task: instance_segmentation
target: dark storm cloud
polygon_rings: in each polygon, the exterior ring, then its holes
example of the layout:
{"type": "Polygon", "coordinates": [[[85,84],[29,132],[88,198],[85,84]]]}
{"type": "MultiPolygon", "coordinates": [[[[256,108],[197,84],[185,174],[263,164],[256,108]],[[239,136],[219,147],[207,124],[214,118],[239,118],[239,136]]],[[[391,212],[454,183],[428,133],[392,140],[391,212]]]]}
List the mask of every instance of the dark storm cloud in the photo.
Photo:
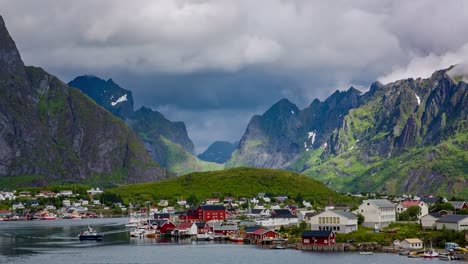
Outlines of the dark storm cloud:
{"type": "Polygon", "coordinates": [[[280,98],[286,97],[304,108],[315,96],[322,99],[337,89],[347,89],[351,84],[363,89],[376,79],[386,82],[409,77],[426,77],[436,70],[454,64],[465,63],[468,59],[468,1],[416,0],[412,1],[368,0],[347,1],[283,0],[147,0],[135,2],[119,0],[93,0],[73,1],[46,0],[40,1],[0,0],[0,9],[12,36],[16,41],[27,65],[39,65],[66,81],[80,74],[89,73],[115,80],[133,91],[138,105],[147,105],[164,112],[168,117],[184,121],[188,124],[190,134],[197,146],[205,147],[208,141],[219,139],[238,140],[252,113],[261,113],[280,98]]]}

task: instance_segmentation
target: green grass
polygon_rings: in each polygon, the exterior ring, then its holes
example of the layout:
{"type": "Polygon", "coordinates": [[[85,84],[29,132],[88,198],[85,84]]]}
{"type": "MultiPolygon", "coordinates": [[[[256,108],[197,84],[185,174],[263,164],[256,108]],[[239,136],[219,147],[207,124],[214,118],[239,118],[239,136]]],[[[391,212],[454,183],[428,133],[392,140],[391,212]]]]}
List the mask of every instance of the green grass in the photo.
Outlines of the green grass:
{"type": "Polygon", "coordinates": [[[463,246],[467,243],[464,240],[464,232],[456,232],[452,230],[425,230],[421,229],[420,225],[416,223],[400,223],[396,222],[391,224],[381,232],[375,233],[373,229],[359,226],[358,230],[347,234],[337,234],[337,242],[341,243],[351,239],[355,240],[355,243],[370,242],[376,242],[382,245],[392,245],[394,240],[403,240],[409,238],[418,238],[428,245],[432,241],[434,247],[438,247],[443,248],[445,242],[456,242],[463,246]],[[385,231],[390,229],[395,229],[398,233],[385,233],[385,231]]]}
{"type": "Polygon", "coordinates": [[[338,203],[348,203],[352,202],[352,198],[341,195],[327,188],[321,183],[304,176],[293,172],[280,170],[245,168],[237,168],[228,170],[209,172],[197,172],[160,182],[146,183],[129,185],[109,190],[122,196],[126,202],[138,199],[143,201],[164,198],[168,199],[181,197],[186,198],[193,195],[200,199],[204,199],[213,196],[213,193],[219,193],[223,196],[251,197],[261,192],[276,194],[285,194],[293,198],[300,194],[306,199],[310,199],[318,204],[325,204],[329,198],[338,203]]]}
{"type": "Polygon", "coordinates": [[[199,159],[181,146],[173,142],[161,135],[160,137],[163,144],[167,147],[166,158],[166,168],[171,171],[179,175],[185,174],[196,171],[211,171],[220,170],[224,169],[224,164],[220,164],[212,162],[203,161],[199,159]]]}
{"type": "Polygon", "coordinates": [[[359,158],[358,153],[351,150],[332,158],[317,167],[313,167],[303,172],[318,180],[324,182],[332,188],[342,191],[360,191],[364,190],[384,192],[391,194],[403,193],[401,183],[416,171],[422,176],[414,179],[418,183],[409,187],[408,191],[418,193],[422,191],[418,189],[421,185],[430,180],[428,176],[432,173],[438,174],[441,179],[426,187],[425,192],[445,196],[455,195],[468,198],[468,191],[466,187],[468,162],[468,153],[465,149],[468,141],[468,133],[459,133],[435,146],[431,146],[409,149],[400,155],[389,158],[375,156],[371,161],[365,162],[359,158]],[[441,180],[446,184],[440,184],[441,180]]]}
{"type": "Polygon", "coordinates": [[[3,189],[12,190],[18,188],[32,186],[45,182],[46,176],[40,175],[14,175],[16,176],[12,176],[0,177],[0,190],[3,189]]]}

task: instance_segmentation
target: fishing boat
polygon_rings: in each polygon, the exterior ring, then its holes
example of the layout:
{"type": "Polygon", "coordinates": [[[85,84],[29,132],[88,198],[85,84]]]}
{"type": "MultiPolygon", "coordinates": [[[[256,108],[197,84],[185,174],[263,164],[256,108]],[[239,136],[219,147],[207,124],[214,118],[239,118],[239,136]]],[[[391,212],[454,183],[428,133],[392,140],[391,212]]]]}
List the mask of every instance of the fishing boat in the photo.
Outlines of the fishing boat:
{"type": "Polygon", "coordinates": [[[52,213],[46,213],[42,215],[41,215],[40,219],[43,220],[55,220],[57,219],[57,215],[52,213]]]}
{"type": "Polygon", "coordinates": [[[243,238],[241,237],[235,236],[233,236],[228,239],[231,241],[237,243],[241,243],[243,242],[243,238]]]}
{"type": "Polygon", "coordinates": [[[363,255],[374,255],[374,252],[370,251],[360,251],[360,254],[363,255]]]}
{"type": "Polygon", "coordinates": [[[92,228],[88,225],[87,230],[81,231],[79,235],[78,236],[79,240],[101,240],[103,239],[103,235],[98,233],[97,232],[96,230],[92,228]]]}

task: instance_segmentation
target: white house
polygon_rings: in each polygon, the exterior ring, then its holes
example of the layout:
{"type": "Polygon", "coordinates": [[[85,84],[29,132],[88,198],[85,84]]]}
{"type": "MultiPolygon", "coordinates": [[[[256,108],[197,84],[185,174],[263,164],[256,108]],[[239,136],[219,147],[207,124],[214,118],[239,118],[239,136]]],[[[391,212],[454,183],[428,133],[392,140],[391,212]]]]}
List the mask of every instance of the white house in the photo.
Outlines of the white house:
{"type": "Polygon", "coordinates": [[[276,210],[271,210],[271,215],[269,218],[265,219],[259,219],[255,220],[256,224],[259,225],[266,227],[276,227],[292,225],[297,225],[298,223],[298,218],[297,216],[292,214],[289,210],[285,209],[278,209],[276,210]]]}
{"type": "Polygon", "coordinates": [[[62,203],[63,206],[66,207],[70,207],[71,205],[71,204],[70,200],[63,200],[62,203]]]}
{"type": "Polygon", "coordinates": [[[24,205],[20,202],[16,202],[14,203],[13,204],[13,210],[20,209],[25,209],[24,205]]]}
{"type": "Polygon", "coordinates": [[[91,195],[100,194],[104,192],[98,188],[94,189],[96,188],[92,188],[89,190],[87,190],[87,194],[91,195]]]}
{"type": "Polygon", "coordinates": [[[96,205],[100,205],[100,200],[98,199],[93,199],[93,204],[96,205]]]}
{"type": "Polygon", "coordinates": [[[396,216],[395,205],[389,201],[385,199],[375,199],[371,200],[364,200],[363,202],[355,212],[363,215],[365,218],[363,225],[367,227],[374,227],[376,226],[380,228],[388,226],[392,222],[396,221],[396,216]]]}
{"type": "Polygon", "coordinates": [[[160,203],[159,201],[158,206],[165,207],[169,205],[169,204],[168,200],[160,200],[160,203]]]}
{"type": "Polygon", "coordinates": [[[357,230],[358,226],[357,215],[341,210],[329,210],[315,215],[311,217],[307,221],[311,226],[311,230],[331,230],[337,233],[349,233],[357,230]]]}
{"type": "Polygon", "coordinates": [[[398,214],[403,212],[407,210],[408,208],[412,206],[416,206],[420,207],[421,212],[418,216],[418,218],[422,218],[421,217],[428,214],[429,213],[429,209],[426,203],[422,201],[410,201],[406,200],[408,201],[403,201],[398,204],[396,208],[396,210],[398,214]]]}
{"type": "Polygon", "coordinates": [[[51,204],[47,205],[46,204],[46,209],[51,210],[56,210],[56,207],[53,205],[49,205],[51,204]]]}
{"type": "Polygon", "coordinates": [[[435,226],[436,228],[436,220],[440,218],[442,216],[436,213],[431,213],[429,214],[423,215],[420,219],[420,223],[422,228],[425,229],[433,229],[435,226]]]}
{"type": "Polygon", "coordinates": [[[303,210],[298,210],[297,214],[296,214],[298,217],[298,221],[301,222],[307,220],[305,219],[307,214],[310,213],[315,213],[315,210],[305,210],[301,209],[303,210]]]}
{"type": "Polygon", "coordinates": [[[410,250],[415,249],[422,249],[423,247],[423,243],[420,239],[414,238],[410,239],[406,239],[400,242],[400,247],[406,249],[410,250]]]}
{"type": "Polygon", "coordinates": [[[436,226],[437,230],[448,229],[457,231],[468,230],[468,215],[447,215],[436,220],[436,226]]]}
{"type": "Polygon", "coordinates": [[[62,190],[61,192],[60,190],[60,195],[62,196],[69,197],[67,196],[72,196],[73,194],[74,193],[70,190],[62,190]]]}

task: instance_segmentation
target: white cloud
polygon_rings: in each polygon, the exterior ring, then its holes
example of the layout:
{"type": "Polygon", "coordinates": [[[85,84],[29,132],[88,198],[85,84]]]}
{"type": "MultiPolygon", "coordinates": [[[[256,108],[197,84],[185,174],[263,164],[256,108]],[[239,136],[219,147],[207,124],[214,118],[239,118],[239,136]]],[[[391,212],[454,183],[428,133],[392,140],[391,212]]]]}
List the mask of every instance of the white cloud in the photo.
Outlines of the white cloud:
{"type": "MultiPolygon", "coordinates": [[[[416,56],[405,66],[397,68],[389,74],[379,78],[382,83],[389,83],[397,80],[409,78],[427,78],[431,76],[434,72],[438,70],[447,68],[450,66],[460,64],[466,64],[468,61],[468,43],[459,49],[453,52],[448,52],[442,55],[436,55],[432,53],[427,56],[423,57],[416,56]]],[[[458,69],[459,69],[463,66],[459,66],[458,69]]]]}
{"type": "Polygon", "coordinates": [[[368,80],[386,74],[393,69],[408,65],[413,57],[440,56],[458,49],[467,43],[468,5],[466,1],[453,1],[447,2],[418,0],[401,2],[364,0],[356,1],[248,0],[229,1],[225,0],[143,0],[136,4],[125,1],[115,0],[65,2],[52,0],[32,1],[0,0],[0,5],[10,30],[19,44],[26,63],[45,66],[59,73],[64,68],[77,67],[98,70],[116,68],[145,73],[158,72],[180,73],[212,69],[234,71],[251,65],[262,66],[283,71],[305,71],[306,75],[325,68],[342,82],[351,82],[355,76],[366,72],[368,80]]]}

